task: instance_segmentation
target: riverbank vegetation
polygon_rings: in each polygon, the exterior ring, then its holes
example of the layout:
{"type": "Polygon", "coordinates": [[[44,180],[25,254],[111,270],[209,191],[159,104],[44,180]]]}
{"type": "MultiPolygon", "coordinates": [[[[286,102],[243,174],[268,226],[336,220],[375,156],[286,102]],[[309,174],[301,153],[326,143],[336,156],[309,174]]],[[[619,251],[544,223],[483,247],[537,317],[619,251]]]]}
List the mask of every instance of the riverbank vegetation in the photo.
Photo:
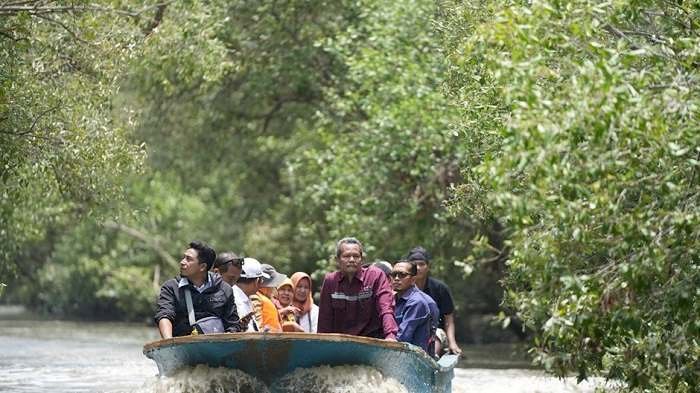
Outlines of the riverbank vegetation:
{"type": "Polygon", "coordinates": [[[63,316],[140,320],[151,315],[154,294],[161,282],[177,273],[177,255],[193,237],[274,264],[281,271],[305,270],[319,274],[332,267],[333,240],[351,234],[365,240],[370,258],[396,260],[419,243],[434,253],[433,273],[450,284],[458,303],[459,339],[474,342],[513,339],[488,327],[490,316],[500,314],[500,325],[531,335],[533,359],[556,374],[601,375],[624,381],[630,390],[691,391],[698,383],[698,335],[700,143],[698,71],[700,7],[694,2],[638,1],[595,2],[417,1],[192,1],[178,2],[10,2],[0,6],[0,86],[0,180],[0,276],[7,287],[3,298],[63,316]]]}

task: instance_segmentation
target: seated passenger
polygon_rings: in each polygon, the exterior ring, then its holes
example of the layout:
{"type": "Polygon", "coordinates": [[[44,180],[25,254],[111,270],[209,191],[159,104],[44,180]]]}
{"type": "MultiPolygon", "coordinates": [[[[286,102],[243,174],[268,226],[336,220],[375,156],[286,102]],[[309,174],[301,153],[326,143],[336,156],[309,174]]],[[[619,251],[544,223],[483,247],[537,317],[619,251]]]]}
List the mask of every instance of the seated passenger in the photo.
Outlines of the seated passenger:
{"type": "Polygon", "coordinates": [[[193,333],[193,327],[190,323],[186,298],[188,293],[192,300],[195,320],[210,317],[216,317],[220,319],[226,332],[235,332],[240,331],[239,320],[233,291],[230,286],[217,275],[209,271],[216,257],[215,251],[207,245],[198,241],[192,241],[186,250],[180,263],[180,276],[169,280],[164,283],[160,291],[155,318],[162,338],[171,338],[175,336],[183,336],[193,333]]]}
{"type": "Polygon", "coordinates": [[[233,286],[240,276],[243,260],[244,258],[239,257],[233,252],[228,251],[217,255],[213,266],[212,271],[219,274],[224,281],[233,286]]]}
{"type": "Polygon", "coordinates": [[[304,332],[316,333],[317,331],[319,310],[318,306],[314,304],[312,293],[312,282],[310,276],[303,272],[296,272],[291,277],[292,282],[294,285],[294,292],[293,305],[301,311],[297,315],[297,322],[302,328],[304,332]]]}
{"type": "Polygon", "coordinates": [[[436,353],[441,354],[444,349],[459,356],[462,352],[457,343],[455,337],[454,304],[452,296],[448,287],[445,283],[431,276],[430,271],[431,255],[425,248],[418,246],[410,250],[406,259],[417,264],[418,272],[416,279],[416,286],[431,297],[438,306],[440,317],[438,324],[436,347],[436,353]]]}
{"type": "Polygon", "coordinates": [[[393,288],[396,292],[395,317],[399,328],[397,336],[398,341],[408,342],[420,347],[427,352],[432,355],[431,346],[434,328],[433,319],[433,313],[438,310],[436,305],[431,306],[430,302],[435,303],[428,296],[424,296],[415,284],[417,269],[416,264],[408,261],[400,261],[395,264],[391,273],[393,288]]]}
{"type": "Polygon", "coordinates": [[[261,331],[263,327],[259,325],[255,318],[251,318],[255,315],[253,305],[249,297],[255,294],[260,289],[263,278],[270,278],[267,274],[263,272],[260,262],[252,258],[244,258],[240,276],[238,280],[232,288],[234,293],[236,306],[241,319],[243,330],[248,332],[257,331],[261,331]]]}
{"type": "Polygon", "coordinates": [[[336,251],[337,271],[326,274],[321,289],[318,323],[318,333],[341,333],[378,338],[395,341],[398,328],[394,318],[393,301],[393,295],[390,283],[385,274],[377,268],[373,267],[363,268],[362,263],[364,256],[362,243],[354,238],[344,238],[337,242],[336,251]]]}
{"type": "Polygon", "coordinates": [[[372,266],[376,267],[381,270],[386,274],[387,278],[391,278],[389,276],[391,272],[392,268],[392,266],[389,262],[382,260],[374,262],[371,266],[372,266]]]}
{"type": "Polygon", "coordinates": [[[275,305],[271,299],[273,297],[276,286],[286,279],[286,275],[280,274],[270,264],[261,264],[262,270],[268,277],[262,279],[261,286],[255,294],[250,296],[251,301],[254,309],[257,324],[262,327],[262,331],[281,332],[282,330],[280,320],[280,316],[275,305]]]}
{"type": "Polygon", "coordinates": [[[299,308],[293,305],[294,291],[294,285],[291,279],[288,278],[280,284],[277,289],[277,301],[278,309],[282,322],[282,330],[289,332],[303,332],[304,330],[297,322],[297,316],[300,312],[299,308]]]}

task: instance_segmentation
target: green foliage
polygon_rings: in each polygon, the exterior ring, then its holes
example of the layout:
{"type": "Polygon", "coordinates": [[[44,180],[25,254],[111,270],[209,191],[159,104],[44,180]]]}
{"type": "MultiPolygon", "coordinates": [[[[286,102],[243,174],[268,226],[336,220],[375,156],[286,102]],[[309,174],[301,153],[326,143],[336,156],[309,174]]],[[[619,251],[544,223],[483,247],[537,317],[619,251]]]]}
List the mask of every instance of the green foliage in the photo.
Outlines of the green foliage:
{"type": "MultiPolygon", "coordinates": [[[[177,258],[173,256],[183,251],[187,243],[203,233],[207,233],[207,211],[201,200],[177,187],[177,180],[156,177],[150,178],[130,179],[130,189],[125,202],[135,210],[131,214],[124,214],[121,220],[96,222],[92,220],[84,220],[56,239],[44,267],[38,274],[38,285],[42,290],[35,293],[23,293],[20,299],[53,314],[120,320],[145,320],[151,315],[156,294],[165,278],[174,276],[178,272],[177,258]]],[[[30,288],[37,284],[30,278],[30,288]]]]}
{"type": "Polygon", "coordinates": [[[435,6],[427,1],[406,5],[371,2],[288,2],[284,4],[240,1],[231,4],[172,6],[156,37],[152,38],[132,82],[134,98],[142,109],[139,135],[153,149],[148,154],[155,169],[184,177],[181,183],[208,190],[206,203],[213,216],[226,218],[213,223],[208,237],[221,247],[249,253],[285,268],[314,270],[318,261],[327,261],[335,239],[355,232],[382,258],[397,258],[415,243],[446,250],[444,256],[452,255],[464,245],[451,229],[471,229],[468,223],[450,218],[441,208],[452,184],[459,179],[458,137],[448,127],[455,114],[439,91],[444,66],[430,23],[435,6]],[[192,38],[198,43],[191,46],[178,35],[182,30],[205,32],[192,38]],[[183,60],[174,65],[171,53],[178,52],[183,60]]]}
{"type": "Polygon", "coordinates": [[[159,32],[153,37],[130,82],[130,93],[141,108],[138,136],[150,147],[149,162],[154,170],[178,177],[191,190],[206,190],[201,196],[213,220],[205,237],[220,249],[232,249],[284,267],[294,262],[299,269],[308,269],[309,250],[302,246],[291,246],[290,237],[294,235],[297,218],[287,211],[286,202],[291,191],[285,178],[289,169],[288,161],[309,141],[296,135],[297,127],[312,120],[316,107],[322,104],[321,89],[336,71],[333,57],[316,44],[346,20],[342,18],[346,11],[340,3],[320,1],[266,2],[237,1],[233,2],[198,2],[171,5],[159,32]],[[169,55],[176,52],[182,61],[169,55]],[[193,37],[185,41],[182,34],[193,37]]]}
{"type": "Polygon", "coordinates": [[[472,229],[467,222],[452,219],[441,207],[452,185],[459,180],[459,166],[463,156],[458,135],[449,128],[457,115],[440,92],[445,66],[431,22],[435,9],[431,2],[394,3],[390,2],[362,2],[355,23],[322,43],[326,51],[336,54],[346,70],[343,81],[323,91],[329,104],[319,115],[314,127],[310,131],[317,141],[293,162],[291,172],[294,189],[298,190],[293,200],[299,205],[309,206],[319,219],[301,223],[300,232],[327,240],[316,244],[318,255],[325,256],[331,254],[334,239],[354,235],[365,241],[368,249],[375,258],[396,260],[417,243],[438,251],[438,259],[454,257],[465,246],[454,231],[472,229]]]}
{"type": "Polygon", "coordinates": [[[534,359],[559,375],[574,371],[582,378],[599,373],[625,382],[632,391],[692,391],[698,384],[698,343],[700,219],[699,209],[700,181],[699,85],[700,37],[697,32],[700,9],[693,2],[638,1],[535,2],[530,5],[497,1],[476,12],[471,5],[452,3],[447,6],[446,37],[452,38],[450,91],[455,101],[464,107],[466,130],[478,129],[480,119],[489,118],[477,133],[496,136],[479,164],[468,173],[470,181],[461,187],[454,210],[499,217],[511,229],[507,301],[535,334],[534,359]],[[502,103],[492,107],[494,91],[502,103]],[[482,87],[470,82],[475,75],[482,87]]]}
{"type": "MultiPolygon", "coordinates": [[[[0,277],[10,277],[16,273],[16,258],[29,243],[47,237],[47,227],[64,225],[66,218],[106,214],[124,192],[123,177],[139,170],[142,157],[141,148],[126,141],[129,125],[116,121],[112,115],[111,98],[117,89],[117,81],[133,51],[130,45],[136,34],[126,19],[117,18],[109,12],[89,12],[75,11],[36,13],[28,11],[12,11],[12,3],[0,7],[0,87],[0,207],[0,277]]],[[[64,4],[48,2],[41,6],[52,10],[64,4]]],[[[21,2],[20,7],[33,7],[36,2],[21,2]]],[[[82,8],[86,3],[72,2],[71,7],[82,8]]]]}

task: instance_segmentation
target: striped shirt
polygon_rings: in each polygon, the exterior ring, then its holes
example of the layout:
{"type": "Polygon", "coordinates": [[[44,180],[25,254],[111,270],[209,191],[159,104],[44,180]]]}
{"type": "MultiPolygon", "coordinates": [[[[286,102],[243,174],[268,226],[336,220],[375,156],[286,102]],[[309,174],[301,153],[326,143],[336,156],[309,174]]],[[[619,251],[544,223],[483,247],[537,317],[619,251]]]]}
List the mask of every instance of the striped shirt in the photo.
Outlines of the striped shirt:
{"type": "Polygon", "coordinates": [[[349,280],[339,271],[326,274],[322,287],[319,307],[318,328],[318,333],[341,333],[378,338],[396,338],[398,328],[394,318],[393,301],[393,295],[388,278],[382,271],[375,267],[363,267],[349,280]]]}

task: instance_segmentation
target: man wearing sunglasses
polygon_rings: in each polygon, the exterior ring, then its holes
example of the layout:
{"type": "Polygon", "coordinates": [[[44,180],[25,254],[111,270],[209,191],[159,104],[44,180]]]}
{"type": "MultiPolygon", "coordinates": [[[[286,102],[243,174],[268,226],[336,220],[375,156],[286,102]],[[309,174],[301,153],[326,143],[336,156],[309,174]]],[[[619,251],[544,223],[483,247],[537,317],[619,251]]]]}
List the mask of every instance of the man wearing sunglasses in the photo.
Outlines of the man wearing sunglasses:
{"type": "Polygon", "coordinates": [[[432,298],[437,305],[439,309],[440,316],[438,324],[436,347],[436,352],[439,356],[445,350],[457,355],[463,353],[457,344],[455,337],[454,304],[452,296],[447,285],[442,281],[430,276],[430,271],[431,255],[425,248],[418,246],[410,250],[406,258],[407,260],[415,263],[418,270],[416,277],[416,286],[432,298]]]}
{"type": "Polygon", "coordinates": [[[397,337],[398,341],[407,342],[419,346],[429,354],[433,355],[434,332],[437,326],[437,319],[439,315],[437,306],[432,299],[421,292],[415,285],[417,270],[416,264],[408,261],[399,261],[394,265],[390,274],[393,289],[396,293],[395,308],[395,318],[399,328],[397,337]]]}
{"type": "Polygon", "coordinates": [[[240,277],[244,258],[237,256],[234,252],[227,251],[218,255],[211,270],[220,275],[223,280],[232,286],[237,282],[240,277]]]}

